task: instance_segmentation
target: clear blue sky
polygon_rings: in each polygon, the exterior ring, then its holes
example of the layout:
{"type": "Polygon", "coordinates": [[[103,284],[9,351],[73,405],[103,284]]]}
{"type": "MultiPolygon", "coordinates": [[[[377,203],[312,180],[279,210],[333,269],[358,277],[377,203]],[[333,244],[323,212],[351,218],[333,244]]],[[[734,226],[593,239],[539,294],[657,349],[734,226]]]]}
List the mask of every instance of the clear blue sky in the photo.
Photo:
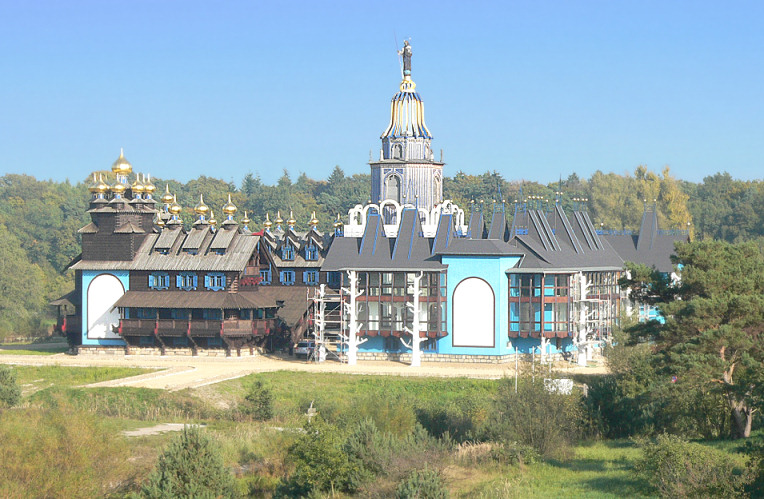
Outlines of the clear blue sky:
{"type": "Polygon", "coordinates": [[[646,1],[344,2],[164,1],[156,0],[40,1],[0,0],[0,173],[30,173],[42,178],[81,180],[95,169],[108,168],[123,146],[135,168],[164,178],[191,179],[203,174],[239,182],[248,171],[260,174],[264,182],[273,183],[286,167],[295,179],[300,172],[324,179],[337,164],[348,174],[368,172],[369,149],[378,156],[379,138],[389,119],[389,100],[398,88],[400,74],[395,43],[410,37],[413,50],[413,78],[426,104],[426,121],[435,138],[434,150],[443,149],[447,175],[498,170],[507,178],[549,182],[573,172],[587,178],[594,170],[630,172],[641,163],[656,171],[669,164],[674,175],[694,182],[723,169],[742,179],[761,179],[764,167],[764,1],[646,1]]]}

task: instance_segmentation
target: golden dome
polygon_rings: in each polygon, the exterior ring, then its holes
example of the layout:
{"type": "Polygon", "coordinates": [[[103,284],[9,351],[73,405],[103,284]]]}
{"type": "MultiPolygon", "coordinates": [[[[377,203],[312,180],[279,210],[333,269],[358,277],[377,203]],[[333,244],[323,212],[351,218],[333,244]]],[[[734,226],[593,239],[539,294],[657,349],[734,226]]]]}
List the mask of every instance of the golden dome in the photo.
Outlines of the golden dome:
{"type": "Polygon", "coordinates": [[[223,213],[226,215],[230,215],[230,216],[234,215],[237,210],[237,207],[232,203],[231,199],[231,195],[229,193],[228,197],[228,201],[222,208],[223,213]]]}
{"type": "Polygon", "coordinates": [[[210,210],[208,206],[204,203],[203,199],[203,195],[200,195],[200,201],[194,208],[195,213],[198,215],[202,216],[206,216],[209,212],[210,210]]]}
{"type": "Polygon", "coordinates": [[[316,227],[318,225],[319,221],[316,216],[315,211],[312,212],[312,217],[309,223],[312,227],[316,227]]]}
{"type": "Polygon", "coordinates": [[[135,182],[132,184],[131,188],[134,194],[141,194],[141,193],[145,192],[145,187],[141,181],[140,180],[140,174],[137,174],[135,182]]]}
{"type": "Polygon", "coordinates": [[[343,226],[343,223],[340,217],[339,212],[335,221],[333,224],[333,227],[336,228],[343,226]]]}
{"type": "Polygon", "coordinates": [[[169,184],[166,184],[166,191],[164,195],[163,195],[161,199],[162,203],[167,204],[171,204],[173,203],[175,198],[173,194],[170,193],[169,188],[169,184]]]}
{"type": "Polygon", "coordinates": [[[181,205],[178,204],[175,195],[173,195],[172,198],[171,203],[168,210],[172,215],[178,215],[181,213],[182,209],[181,205]]]}
{"type": "Polygon", "coordinates": [[[267,214],[266,212],[266,219],[264,223],[264,227],[269,230],[272,226],[274,224],[270,221],[268,212],[267,214]]]}
{"type": "Polygon", "coordinates": [[[112,165],[112,171],[116,174],[127,175],[132,172],[132,165],[128,162],[124,156],[122,148],[119,157],[112,165]]]}
{"type": "Polygon", "coordinates": [[[276,226],[283,224],[283,218],[282,220],[280,213],[280,211],[281,210],[277,211],[277,217],[275,221],[275,223],[278,225],[276,226]]]}
{"type": "Polygon", "coordinates": [[[248,218],[248,215],[246,209],[245,212],[244,217],[242,220],[242,224],[247,225],[252,221],[248,218]]]}
{"type": "Polygon", "coordinates": [[[290,210],[290,215],[288,220],[287,221],[288,226],[291,228],[293,228],[296,223],[296,221],[293,215],[292,210],[290,210]]]}
{"type": "Polygon", "coordinates": [[[118,181],[113,185],[111,186],[111,190],[115,195],[119,195],[123,194],[126,189],[125,185],[118,181]]]}
{"type": "Polygon", "coordinates": [[[98,184],[96,174],[97,173],[93,172],[92,177],[93,182],[88,186],[88,190],[92,193],[96,193],[97,192],[98,184]]]}
{"type": "Polygon", "coordinates": [[[110,188],[109,185],[104,182],[102,178],[102,175],[99,175],[99,179],[96,185],[95,186],[95,192],[99,194],[104,194],[109,191],[110,188]]]}
{"type": "Polygon", "coordinates": [[[156,225],[161,227],[165,225],[164,221],[161,217],[159,212],[157,212],[154,217],[153,219],[153,223],[156,225]]]}
{"type": "Polygon", "coordinates": [[[152,183],[150,179],[150,174],[148,177],[144,177],[144,192],[149,195],[153,195],[153,194],[156,190],[156,186],[152,183]]]}
{"type": "Polygon", "coordinates": [[[217,224],[217,220],[215,220],[213,211],[210,211],[210,216],[209,221],[210,225],[214,226],[217,224]]]}

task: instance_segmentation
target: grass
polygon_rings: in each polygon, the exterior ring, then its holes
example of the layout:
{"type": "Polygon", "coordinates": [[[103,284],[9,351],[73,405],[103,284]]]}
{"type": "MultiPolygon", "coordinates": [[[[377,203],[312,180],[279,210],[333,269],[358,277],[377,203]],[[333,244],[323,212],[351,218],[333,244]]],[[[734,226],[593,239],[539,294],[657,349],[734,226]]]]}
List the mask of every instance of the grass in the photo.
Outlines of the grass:
{"type": "Polygon", "coordinates": [[[138,375],[152,371],[148,369],[119,367],[75,367],[53,366],[14,366],[13,368],[17,375],[17,382],[22,388],[24,395],[30,395],[41,390],[52,388],[61,388],[77,386],[138,375]]]}
{"type": "Polygon", "coordinates": [[[69,347],[63,346],[61,347],[49,348],[44,350],[30,349],[10,349],[0,348],[0,355],[53,355],[67,352],[69,347]]]}

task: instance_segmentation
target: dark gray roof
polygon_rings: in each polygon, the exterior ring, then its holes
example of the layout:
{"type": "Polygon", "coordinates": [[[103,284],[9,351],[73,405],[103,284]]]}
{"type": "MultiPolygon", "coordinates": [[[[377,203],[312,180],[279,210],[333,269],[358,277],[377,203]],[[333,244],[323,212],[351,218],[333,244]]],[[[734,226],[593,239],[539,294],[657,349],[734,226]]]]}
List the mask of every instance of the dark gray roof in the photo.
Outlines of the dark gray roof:
{"type": "Polygon", "coordinates": [[[360,237],[339,237],[334,239],[322,267],[326,271],[351,270],[441,270],[445,268],[432,253],[434,239],[423,237],[421,223],[415,209],[407,208],[401,212],[401,219],[397,237],[387,238],[384,233],[381,217],[375,213],[370,213],[367,218],[364,234],[360,237]]]}
{"type": "Polygon", "coordinates": [[[608,234],[602,236],[618,253],[623,260],[647,265],[655,268],[659,271],[668,273],[674,270],[670,257],[674,252],[674,242],[687,240],[687,234],[674,232],[662,233],[658,228],[658,220],[656,211],[647,209],[644,213],[638,235],[618,234],[608,234]]]}

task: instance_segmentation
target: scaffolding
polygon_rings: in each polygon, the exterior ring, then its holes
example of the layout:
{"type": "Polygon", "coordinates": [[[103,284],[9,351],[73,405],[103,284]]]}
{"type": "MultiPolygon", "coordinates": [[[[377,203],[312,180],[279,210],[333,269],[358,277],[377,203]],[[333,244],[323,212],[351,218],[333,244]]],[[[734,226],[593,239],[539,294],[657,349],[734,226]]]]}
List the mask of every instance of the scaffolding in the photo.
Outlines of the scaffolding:
{"type": "Polygon", "coordinates": [[[343,312],[343,291],[329,288],[322,284],[317,287],[309,288],[307,292],[308,307],[312,307],[311,320],[309,324],[308,333],[315,343],[315,347],[308,358],[309,361],[322,362],[327,359],[333,358],[343,363],[346,361],[346,338],[343,334],[346,329],[346,318],[343,312]]]}
{"type": "Polygon", "coordinates": [[[574,343],[578,349],[578,364],[585,366],[588,360],[592,359],[593,347],[603,340],[607,342],[612,341],[612,326],[617,317],[617,308],[612,298],[607,294],[608,298],[602,299],[600,294],[591,294],[591,283],[587,282],[586,276],[581,271],[572,276],[571,289],[572,306],[571,311],[571,323],[574,329],[574,343]]]}

